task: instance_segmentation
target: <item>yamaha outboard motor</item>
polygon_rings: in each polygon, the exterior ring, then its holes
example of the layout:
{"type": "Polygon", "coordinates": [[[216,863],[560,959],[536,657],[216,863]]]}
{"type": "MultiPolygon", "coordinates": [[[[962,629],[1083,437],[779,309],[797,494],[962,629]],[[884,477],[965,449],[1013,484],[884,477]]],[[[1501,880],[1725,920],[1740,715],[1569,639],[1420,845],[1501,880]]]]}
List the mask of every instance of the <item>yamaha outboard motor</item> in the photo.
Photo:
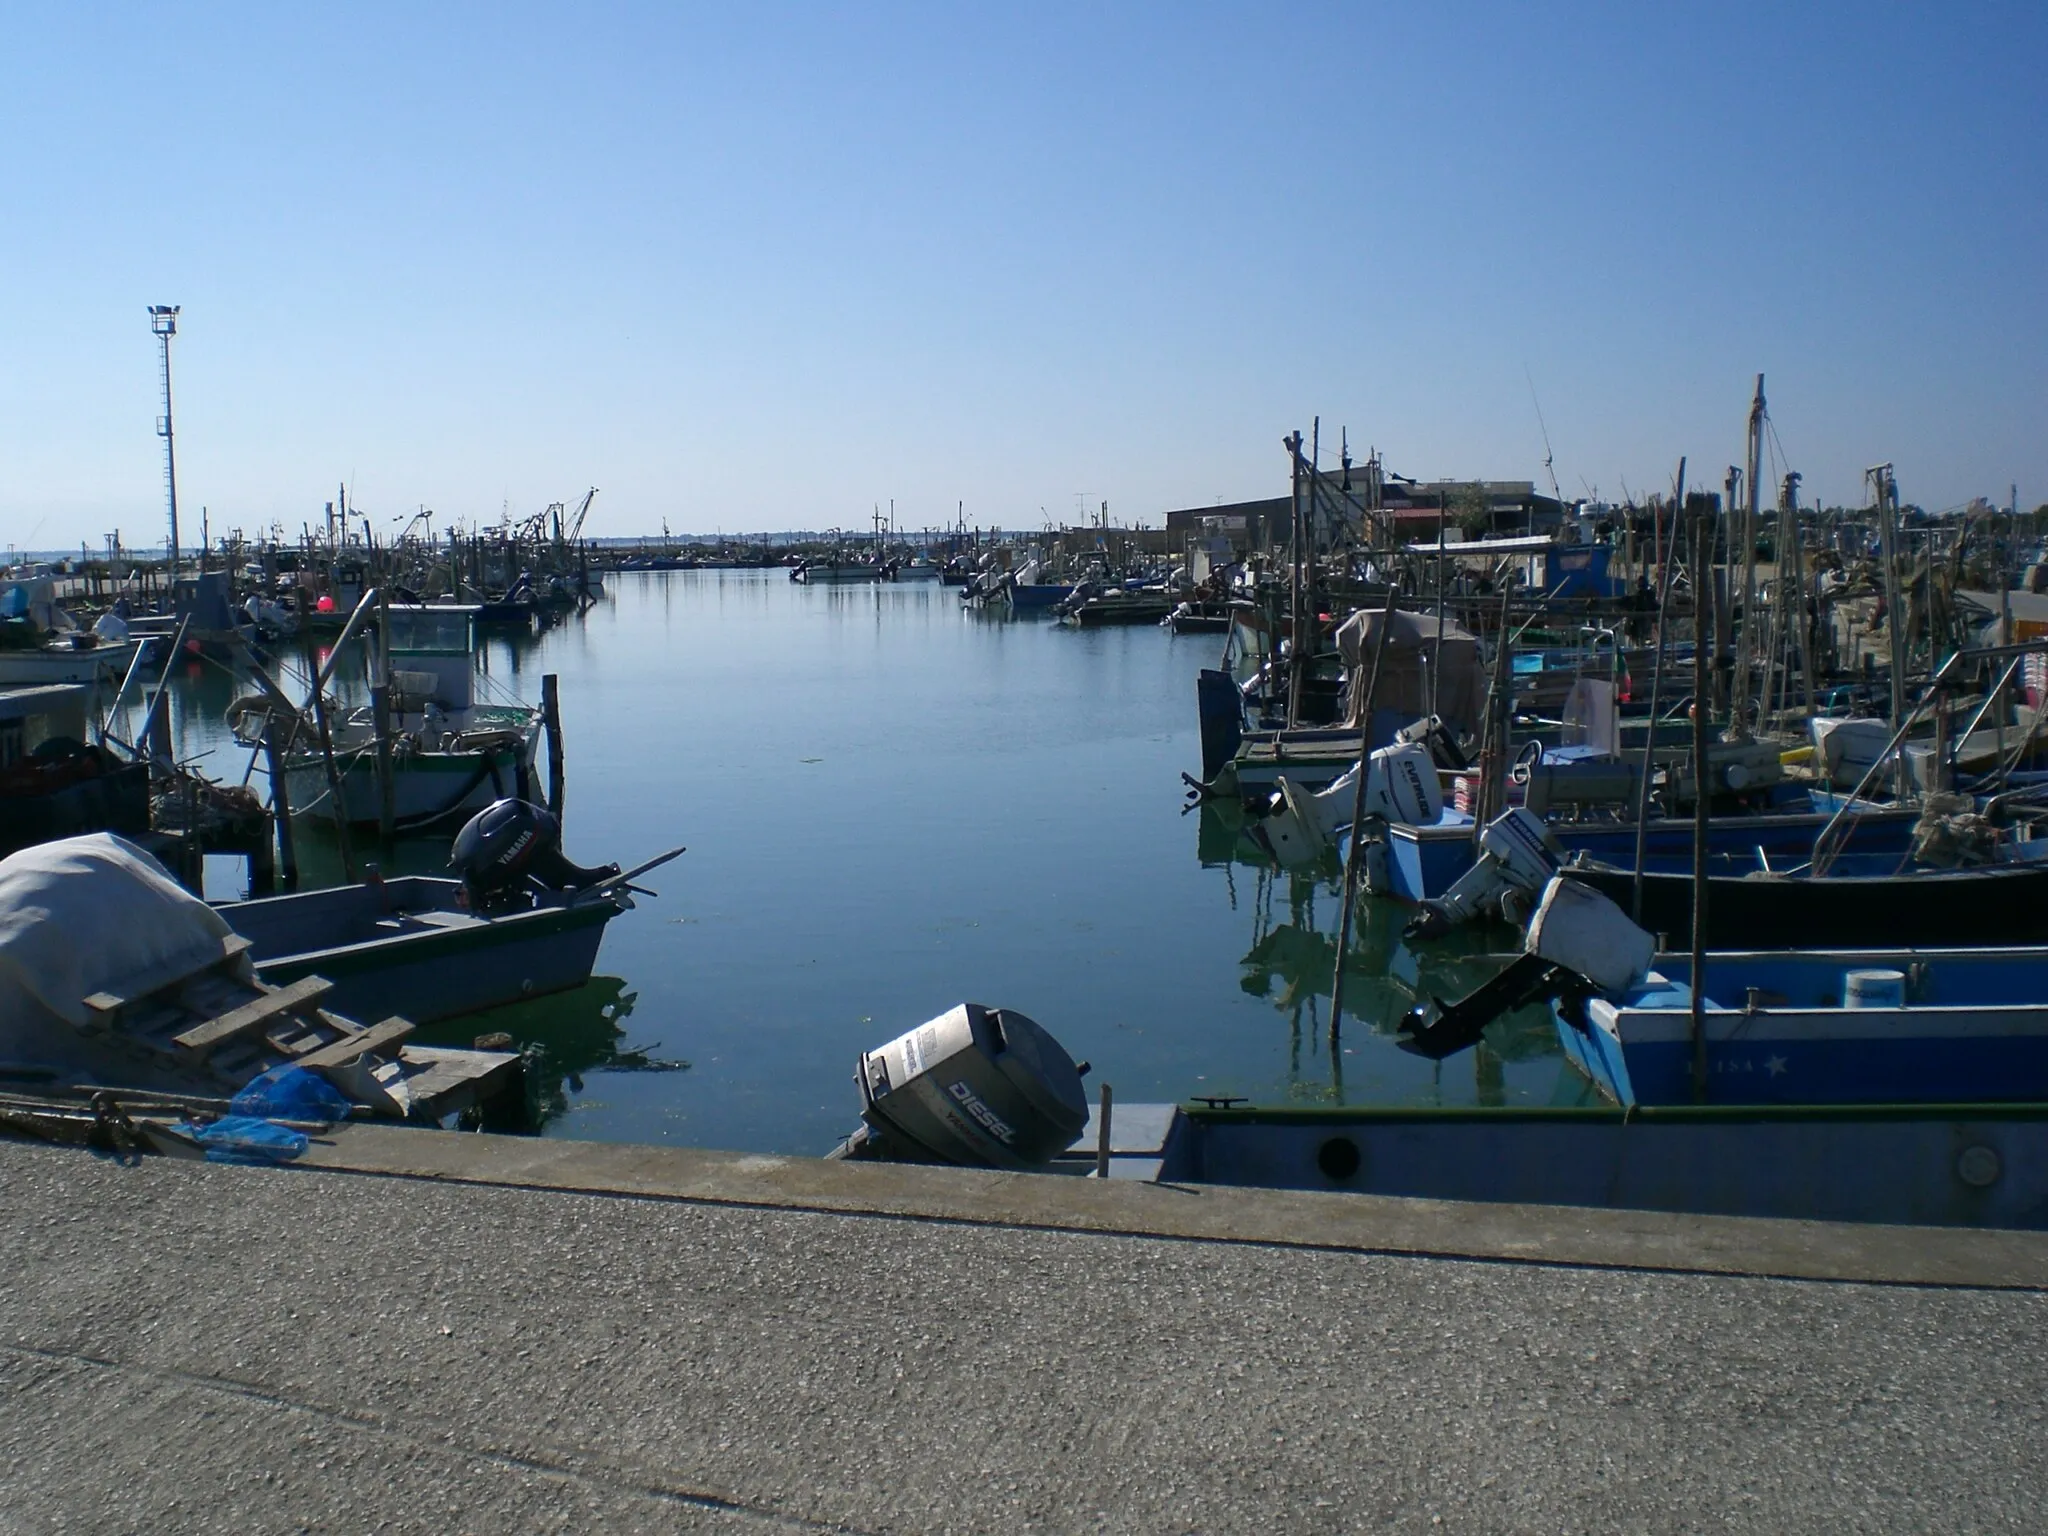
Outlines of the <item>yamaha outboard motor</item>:
{"type": "Polygon", "coordinates": [[[1021,1170],[1042,1167],[1071,1145],[1087,1123],[1088,1109],[1079,1067],[1053,1037],[1021,1013],[966,1002],[860,1058],[855,1076],[863,1101],[863,1126],[831,1156],[1021,1170]]]}
{"type": "Polygon", "coordinates": [[[560,821],[544,807],[516,798],[503,798],[476,815],[459,831],[451,850],[450,864],[461,876],[472,910],[487,912],[521,910],[531,906],[534,885],[557,891],[585,890],[621,875],[617,863],[589,869],[572,863],[560,851],[560,821]]]}

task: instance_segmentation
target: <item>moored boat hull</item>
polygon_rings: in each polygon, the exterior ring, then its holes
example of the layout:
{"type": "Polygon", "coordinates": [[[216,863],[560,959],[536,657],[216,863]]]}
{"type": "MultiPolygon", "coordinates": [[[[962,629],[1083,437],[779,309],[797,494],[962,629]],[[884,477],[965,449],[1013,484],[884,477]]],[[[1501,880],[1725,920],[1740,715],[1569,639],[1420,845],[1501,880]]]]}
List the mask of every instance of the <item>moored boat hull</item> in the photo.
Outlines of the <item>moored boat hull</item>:
{"type": "Polygon", "coordinates": [[[1694,1045],[1689,956],[1659,956],[1648,979],[1618,1002],[1596,997],[1585,1004],[1582,1024],[1562,1005],[1556,1009],[1559,1040],[1566,1057],[1620,1106],[1695,1103],[1695,1060],[1700,1061],[1700,1101],[1717,1104],[1814,1104],[2048,1102],[2048,1005],[2040,1001],[2048,974],[2048,949],[2027,947],[1989,950],[1830,950],[1791,954],[1758,952],[1708,955],[1703,1045],[1694,1045]],[[1850,1006],[1857,972],[1897,976],[1900,1000],[1877,1006],[1850,1006]]]}
{"type": "Polygon", "coordinates": [[[333,1007],[357,1017],[378,1018],[396,1012],[423,1024],[580,986],[590,978],[607,924],[623,907],[611,898],[553,902],[528,911],[486,916],[459,907],[459,880],[403,876],[386,882],[228,904],[216,909],[251,944],[258,977],[277,986],[314,974],[332,983],[333,1007]]]}

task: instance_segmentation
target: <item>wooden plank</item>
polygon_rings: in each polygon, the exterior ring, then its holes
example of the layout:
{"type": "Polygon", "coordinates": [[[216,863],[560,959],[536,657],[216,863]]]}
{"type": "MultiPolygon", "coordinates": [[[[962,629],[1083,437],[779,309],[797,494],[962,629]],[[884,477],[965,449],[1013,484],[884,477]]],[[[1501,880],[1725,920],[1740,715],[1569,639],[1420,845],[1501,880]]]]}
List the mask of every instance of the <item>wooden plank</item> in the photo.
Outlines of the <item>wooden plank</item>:
{"type": "Polygon", "coordinates": [[[266,1024],[280,1016],[310,1005],[331,989],[331,984],[320,977],[305,977],[277,991],[272,992],[175,1036],[174,1043],[191,1051],[204,1052],[229,1039],[266,1024]]]}
{"type": "Polygon", "coordinates": [[[437,1119],[488,1099],[502,1088],[507,1077],[517,1069],[521,1059],[515,1054],[437,1047],[408,1047],[402,1056],[409,1070],[404,1084],[413,1101],[413,1113],[419,1117],[437,1119]]]}
{"type": "Polygon", "coordinates": [[[316,1069],[348,1066],[369,1053],[386,1053],[411,1035],[416,1027],[404,1018],[394,1017],[346,1036],[298,1058],[297,1065],[316,1069]]]}
{"type": "Polygon", "coordinates": [[[137,978],[125,995],[99,991],[83,999],[84,1006],[95,1014],[111,1014],[149,995],[191,978],[240,955],[251,947],[252,941],[238,934],[228,934],[221,939],[219,950],[193,963],[183,964],[159,974],[137,978]]]}

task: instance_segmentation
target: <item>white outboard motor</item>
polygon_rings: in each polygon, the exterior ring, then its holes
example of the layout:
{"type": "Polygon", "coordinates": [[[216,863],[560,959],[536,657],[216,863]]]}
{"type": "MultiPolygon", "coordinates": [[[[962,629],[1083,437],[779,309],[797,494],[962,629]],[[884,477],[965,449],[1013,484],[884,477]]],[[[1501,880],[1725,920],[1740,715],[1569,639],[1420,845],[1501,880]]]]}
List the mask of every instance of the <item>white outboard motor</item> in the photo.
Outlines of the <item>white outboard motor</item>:
{"type": "Polygon", "coordinates": [[[1553,877],[1544,889],[1540,904],[1530,921],[1525,940],[1526,951],[1585,979],[1602,994],[1617,998],[1646,977],[1656,950],[1655,940],[1604,894],[1564,877],[1553,877]]]}
{"type": "MultiPolygon", "coordinates": [[[[1281,775],[1270,812],[1259,828],[1283,867],[1301,867],[1318,861],[1337,833],[1352,822],[1358,771],[1355,765],[1323,791],[1311,794],[1281,775]]],[[[1371,754],[1364,803],[1364,815],[1409,825],[1429,825],[1441,820],[1443,805],[1441,785],[1431,754],[1420,745],[1408,744],[1379,749],[1371,754]]]]}
{"type": "Polygon", "coordinates": [[[1027,1170],[1043,1166],[1073,1143],[1087,1122],[1088,1108],[1080,1077],[1089,1069],[1076,1063],[1051,1035],[1022,1013],[965,1002],[860,1058],[855,1076],[863,1101],[863,1127],[832,1153],[832,1157],[1027,1170]]]}
{"type": "Polygon", "coordinates": [[[1429,1006],[1419,1005],[1397,1024],[1400,1048],[1436,1061],[1476,1044],[1486,1027],[1505,1013],[1543,1001],[1554,1002],[1558,1018],[1584,1034],[1590,1031],[1584,1002],[1599,994],[1618,999],[1647,976],[1656,941],[1605,895],[1561,875],[1549,879],[1525,936],[1524,953],[1489,981],[1455,1003],[1432,997],[1429,1006]]]}
{"type": "Polygon", "coordinates": [[[1562,852],[1539,817],[1517,806],[1489,823],[1479,834],[1480,853],[1472,866],[1440,897],[1423,903],[1423,912],[1405,927],[1405,939],[1436,938],[1455,927],[1481,917],[1496,915],[1518,923],[1562,865],[1562,852]]]}

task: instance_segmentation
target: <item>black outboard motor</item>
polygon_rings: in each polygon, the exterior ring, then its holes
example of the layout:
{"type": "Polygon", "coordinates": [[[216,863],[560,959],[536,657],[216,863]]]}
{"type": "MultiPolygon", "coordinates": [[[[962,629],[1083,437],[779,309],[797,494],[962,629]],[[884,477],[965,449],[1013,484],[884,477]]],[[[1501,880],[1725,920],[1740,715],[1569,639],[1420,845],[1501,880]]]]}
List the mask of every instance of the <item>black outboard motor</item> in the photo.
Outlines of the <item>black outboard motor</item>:
{"type": "Polygon", "coordinates": [[[521,911],[531,906],[534,885],[556,891],[585,890],[621,876],[617,863],[589,869],[572,863],[560,851],[560,821],[544,807],[517,798],[503,798],[476,815],[459,831],[451,850],[450,865],[461,875],[472,910],[483,912],[521,911]]]}

